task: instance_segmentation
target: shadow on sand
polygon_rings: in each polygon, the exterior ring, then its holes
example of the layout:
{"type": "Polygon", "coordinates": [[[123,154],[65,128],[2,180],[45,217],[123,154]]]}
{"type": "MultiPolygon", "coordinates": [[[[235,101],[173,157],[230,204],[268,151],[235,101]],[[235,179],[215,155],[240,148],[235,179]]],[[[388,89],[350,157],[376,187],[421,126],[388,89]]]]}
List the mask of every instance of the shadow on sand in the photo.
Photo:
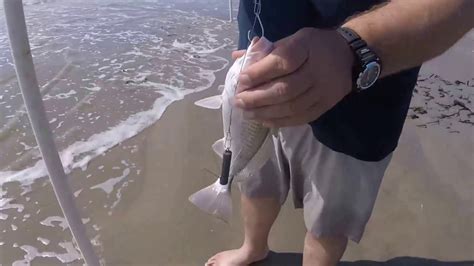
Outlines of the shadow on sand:
{"type": "MultiPolygon", "coordinates": [[[[370,261],[341,262],[337,266],[474,266],[474,261],[445,262],[431,259],[410,257],[397,257],[384,262],[370,261]]],[[[263,261],[256,263],[251,265],[258,266],[296,266],[302,264],[302,253],[279,253],[271,252],[268,258],[263,261]]]]}

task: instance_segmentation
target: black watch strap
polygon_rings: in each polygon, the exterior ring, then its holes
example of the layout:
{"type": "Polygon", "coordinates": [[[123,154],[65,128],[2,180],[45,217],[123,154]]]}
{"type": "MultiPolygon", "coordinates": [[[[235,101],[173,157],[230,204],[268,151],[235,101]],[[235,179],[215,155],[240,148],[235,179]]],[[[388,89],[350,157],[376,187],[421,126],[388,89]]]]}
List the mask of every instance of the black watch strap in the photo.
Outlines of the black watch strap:
{"type": "Polygon", "coordinates": [[[353,90],[359,91],[357,84],[357,80],[361,72],[365,69],[366,65],[370,63],[375,61],[380,64],[380,61],[377,55],[369,48],[367,44],[356,32],[349,28],[342,27],[337,29],[338,33],[345,39],[353,52],[354,56],[353,77],[353,90]]]}
{"type": "Polygon", "coordinates": [[[361,59],[359,55],[361,53],[357,53],[357,51],[364,47],[368,47],[365,41],[361,39],[359,35],[354,31],[348,28],[346,28],[342,27],[337,29],[338,33],[345,39],[353,52],[355,56],[355,61],[354,67],[356,67],[360,70],[362,68],[361,59]]]}

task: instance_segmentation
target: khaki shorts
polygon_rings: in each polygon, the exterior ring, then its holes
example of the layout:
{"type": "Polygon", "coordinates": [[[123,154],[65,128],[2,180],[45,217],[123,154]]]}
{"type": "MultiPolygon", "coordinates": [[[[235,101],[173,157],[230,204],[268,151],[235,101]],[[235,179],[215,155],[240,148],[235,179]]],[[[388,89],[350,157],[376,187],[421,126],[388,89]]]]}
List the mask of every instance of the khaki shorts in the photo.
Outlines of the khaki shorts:
{"type": "Polygon", "coordinates": [[[239,182],[241,192],[249,198],[275,198],[283,205],[291,188],[295,207],[304,209],[304,219],[307,230],[317,237],[345,236],[355,242],[359,242],[363,234],[366,224],[370,218],[377,195],[384,173],[391,159],[391,154],[382,160],[377,162],[362,161],[341,153],[333,151],[321,143],[314,137],[310,125],[280,129],[279,134],[273,137],[275,149],[275,155],[261,169],[251,176],[239,182]]]}

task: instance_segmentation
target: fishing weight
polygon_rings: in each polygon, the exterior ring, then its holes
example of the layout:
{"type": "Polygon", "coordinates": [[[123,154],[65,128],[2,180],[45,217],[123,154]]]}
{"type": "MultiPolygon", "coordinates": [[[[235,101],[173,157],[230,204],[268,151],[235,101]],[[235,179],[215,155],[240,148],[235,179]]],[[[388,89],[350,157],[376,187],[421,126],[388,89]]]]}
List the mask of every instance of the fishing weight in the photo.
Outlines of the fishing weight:
{"type": "Polygon", "coordinates": [[[229,180],[230,165],[231,165],[232,152],[228,149],[226,149],[223,154],[223,158],[221,171],[221,175],[219,179],[221,185],[227,185],[229,180]]]}

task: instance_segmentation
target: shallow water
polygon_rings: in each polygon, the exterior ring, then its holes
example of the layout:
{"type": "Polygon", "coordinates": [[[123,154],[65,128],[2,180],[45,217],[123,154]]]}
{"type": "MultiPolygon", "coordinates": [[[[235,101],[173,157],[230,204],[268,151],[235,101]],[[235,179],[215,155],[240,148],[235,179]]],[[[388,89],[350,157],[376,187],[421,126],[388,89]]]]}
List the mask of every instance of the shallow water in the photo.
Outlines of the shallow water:
{"type": "MultiPolygon", "coordinates": [[[[25,2],[25,10],[32,51],[39,81],[48,116],[67,174],[79,169],[80,173],[72,175],[78,185],[75,189],[76,198],[91,191],[105,195],[97,203],[89,200],[88,204],[102,206],[109,217],[121,201],[121,195],[127,190],[127,186],[140,176],[141,170],[129,156],[125,156],[107,168],[102,165],[92,169],[88,168],[92,160],[141,132],[158,120],[169,105],[189,94],[207,89],[214,83],[217,73],[229,65],[228,57],[230,50],[234,48],[235,26],[226,21],[226,4],[219,1],[148,1],[79,1],[75,0],[57,1],[34,0],[25,2]],[[91,182],[77,181],[88,178],[91,182]]],[[[27,264],[41,258],[55,258],[63,263],[80,262],[80,257],[69,236],[60,241],[59,235],[68,235],[66,223],[57,209],[50,214],[44,204],[55,204],[53,198],[45,200],[44,191],[51,191],[46,176],[46,171],[29,125],[16,80],[2,13],[0,28],[0,234],[0,263],[19,265],[27,264]],[[17,233],[34,227],[36,232],[20,238],[17,233]],[[44,232],[37,237],[37,231],[44,232]]],[[[100,227],[85,217],[89,231],[95,232],[100,231],[100,227]]],[[[121,145],[125,153],[134,153],[138,147],[121,145]]]]}

